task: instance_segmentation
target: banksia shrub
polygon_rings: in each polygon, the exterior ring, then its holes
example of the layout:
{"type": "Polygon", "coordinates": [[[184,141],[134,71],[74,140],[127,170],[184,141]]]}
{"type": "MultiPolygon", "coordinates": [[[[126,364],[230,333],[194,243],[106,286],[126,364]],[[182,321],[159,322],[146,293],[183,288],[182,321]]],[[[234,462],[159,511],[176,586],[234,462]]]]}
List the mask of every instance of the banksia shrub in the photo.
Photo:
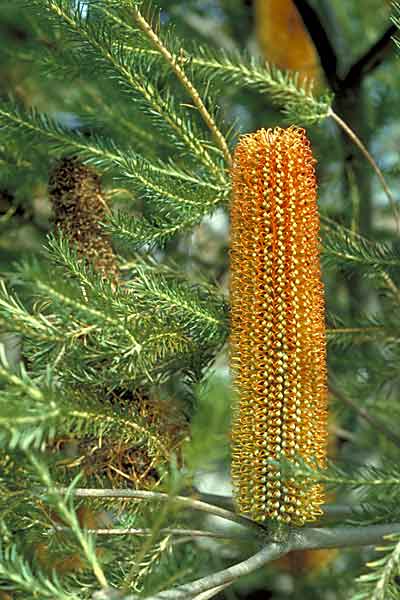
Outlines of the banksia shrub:
{"type": "Polygon", "coordinates": [[[304,130],[292,127],[288,129],[263,130],[242,137],[235,151],[232,173],[233,195],[231,214],[231,298],[232,308],[231,361],[238,398],[234,413],[232,474],[239,510],[257,520],[271,519],[299,525],[317,518],[321,513],[320,506],[324,500],[323,488],[318,484],[308,484],[284,473],[279,463],[282,458],[296,462],[299,458],[310,465],[325,466],[327,444],[327,402],[324,306],[319,257],[319,219],[316,200],[315,162],[304,130]]]}

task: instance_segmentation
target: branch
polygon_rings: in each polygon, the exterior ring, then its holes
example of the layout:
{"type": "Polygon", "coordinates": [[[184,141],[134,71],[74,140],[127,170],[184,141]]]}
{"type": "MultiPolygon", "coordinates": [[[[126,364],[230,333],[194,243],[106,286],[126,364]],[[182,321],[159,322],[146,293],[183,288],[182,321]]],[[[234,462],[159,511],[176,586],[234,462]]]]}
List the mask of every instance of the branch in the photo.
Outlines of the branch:
{"type": "Polygon", "coordinates": [[[371,425],[374,429],[379,431],[390,441],[399,448],[400,446],[400,438],[389,429],[386,426],[381,420],[369,414],[368,411],[361,407],[355,402],[338,389],[331,383],[329,383],[329,391],[339,400],[350,407],[363,419],[371,425]]]}
{"type": "MultiPolygon", "coordinates": [[[[207,538],[231,540],[234,539],[244,539],[249,537],[232,533],[228,534],[217,532],[191,529],[177,528],[163,528],[159,530],[159,534],[167,535],[186,536],[188,540],[195,538],[207,537],[207,538]]],[[[86,533],[98,535],[125,535],[148,536],[153,534],[152,530],[148,528],[93,528],[85,529],[86,533]]],[[[72,532],[71,527],[55,526],[53,531],[62,532],[72,532]]]]}
{"type": "Polygon", "coordinates": [[[348,526],[344,526],[320,528],[309,528],[293,532],[294,540],[290,545],[290,550],[308,550],[338,548],[345,548],[355,546],[369,546],[381,544],[386,542],[385,536],[400,533],[400,523],[389,523],[391,524],[369,525],[364,527],[348,526]]]}
{"type": "Polygon", "coordinates": [[[324,28],[318,15],[313,8],[309,4],[307,0],[294,0],[295,5],[313,42],[318,54],[321,65],[327,80],[332,90],[336,91],[339,86],[339,79],[337,73],[337,57],[336,52],[324,28]]]}
{"type": "MultiPolygon", "coordinates": [[[[138,490],[122,489],[102,489],[76,488],[71,492],[79,497],[128,498],[143,500],[152,500],[156,501],[161,500],[171,501],[187,508],[191,508],[233,521],[245,527],[254,529],[260,534],[264,536],[268,533],[267,529],[262,525],[242,516],[238,515],[227,509],[222,508],[222,506],[229,506],[233,508],[233,502],[231,497],[214,494],[201,493],[195,490],[195,493],[203,499],[201,501],[184,496],[170,496],[165,493],[138,490]]],[[[345,504],[322,504],[323,514],[320,521],[343,520],[354,516],[354,512],[360,509],[359,505],[352,506],[345,504]]],[[[65,492],[66,488],[62,488],[58,490],[61,493],[65,492]]],[[[178,529],[179,533],[187,530],[178,529]]]]}
{"type": "Polygon", "coordinates": [[[356,511],[361,509],[361,505],[335,504],[326,504],[321,506],[323,513],[318,522],[337,521],[344,521],[353,517],[356,511]]]}
{"type": "Polygon", "coordinates": [[[397,31],[396,25],[391,25],[383,34],[376,43],[372,45],[368,51],[351,66],[347,74],[341,84],[341,88],[344,89],[354,88],[358,86],[364,77],[369,74],[383,62],[387,55],[391,52],[394,47],[392,40],[393,37],[397,31]]]}
{"type": "MultiPolygon", "coordinates": [[[[188,584],[182,585],[173,589],[161,592],[149,598],[149,600],[186,600],[195,599],[198,595],[223,585],[227,585],[244,576],[248,575],[274,560],[294,550],[339,548],[353,546],[375,545],[387,542],[383,537],[400,532],[400,522],[386,525],[373,525],[364,527],[308,528],[292,531],[288,543],[271,543],[249,558],[228,568],[188,584]]],[[[137,600],[137,596],[127,596],[120,600],[137,600]]]]}
{"type": "Polygon", "coordinates": [[[389,201],[396,219],[397,229],[399,233],[399,215],[396,206],[395,200],[389,188],[381,171],[376,162],[364,144],[356,134],[339,115],[338,116],[331,107],[329,110],[328,116],[332,117],[335,122],[340,126],[358,148],[370,164],[381,182],[381,185],[389,201]]]}
{"type": "MultiPolygon", "coordinates": [[[[288,552],[289,548],[287,544],[271,543],[249,558],[239,563],[193,582],[185,584],[170,590],[163,591],[149,598],[148,600],[187,600],[196,598],[199,595],[221,586],[226,587],[241,577],[248,575],[259,569],[268,563],[279,558],[288,552]]],[[[131,595],[123,598],[123,600],[138,600],[136,595],[131,595]]]]}
{"type": "Polygon", "coordinates": [[[171,496],[167,493],[139,490],[119,489],[76,488],[71,491],[66,488],[57,488],[57,492],[61,494],[70,493],[78,497],[128,499],[132,499],[148,501],[165,501],[188,508],[208,513],[236,523],[244,527],[252,529],[262,536],[266,536],[267,530],[263,525],[243,516],[235,514],[234,512],[197,500],[183,496],[171,496]]]}

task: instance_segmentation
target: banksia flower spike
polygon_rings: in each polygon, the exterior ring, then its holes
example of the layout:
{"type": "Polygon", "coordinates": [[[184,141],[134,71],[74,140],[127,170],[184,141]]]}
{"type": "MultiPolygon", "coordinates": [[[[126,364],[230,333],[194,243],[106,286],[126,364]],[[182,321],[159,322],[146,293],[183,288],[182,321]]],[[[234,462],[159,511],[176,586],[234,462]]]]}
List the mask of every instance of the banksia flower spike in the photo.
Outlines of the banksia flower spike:
{"type": "Polygon", "coordinates": [[[232,476],[239,510],[256,520],[271,519],[297,525],[314,520],[320,515],[324,496],[322,486],[297,480],[283,472],[278,463],[282,458],[295,462],[299,457],[311,466],[325,466],[327,445],[327,398],[324,305],[319,258],[319,219],[316,200],[315,162],[304,130],[291,127],[287,129],[262,130],[242,137],[235,151],[232,173],[233,195],[231,214],[231,363],[237,395],[233,424],[232,476]]]}
{"type": "Polygon", "coordinates": [[[59,161],[51,173],[49,183],[49,194],[53,205],[55,225],[57,230],[62,232],[65,237],[76,247],[79,257],[86,260],[100,273],[116,282],[119,274],[116,257],[113,250],[110,237],[101,226],[101,221],[105,220],[107,213],[106,204],[102,193],[99,175],[91,168],[86,166],[74,157],[65,157],[59,161]]]}
{"type": "Polygon", "coordinates": [[[308,87],[313,84],[317,88],[321,83],[321,68],[318,54],[311,37],[293,0],[256,0],[254,4],[255,16],[256,36],[263,58],[269,63],[280,69],[297,72],[299,79],[299,83],[308,87]]]}

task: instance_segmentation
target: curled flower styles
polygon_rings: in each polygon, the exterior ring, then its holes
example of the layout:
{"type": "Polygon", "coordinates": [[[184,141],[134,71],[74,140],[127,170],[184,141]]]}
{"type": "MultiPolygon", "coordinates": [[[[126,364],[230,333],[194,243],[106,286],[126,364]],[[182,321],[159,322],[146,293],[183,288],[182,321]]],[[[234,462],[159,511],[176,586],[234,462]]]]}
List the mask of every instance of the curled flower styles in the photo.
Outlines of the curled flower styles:
{"type": "Polygon", "coordinates": [[[256,520],[271,519],[297,525],[317,519],[325,496],[322,486],[287,474],[278,461],[283,458],[295,462],[300,458],[310,465],[325,466],[327,446],[327,399],[324,301],[319,258],[319,218],[316,200],[315,162],[304,129],[291,127],[287,129],[262,130],[242,137],[235,151],[232,173],[233,191],[231,214],[231,363],[237,396],[233,421],[232,476],[239,510],[256,520]]]}

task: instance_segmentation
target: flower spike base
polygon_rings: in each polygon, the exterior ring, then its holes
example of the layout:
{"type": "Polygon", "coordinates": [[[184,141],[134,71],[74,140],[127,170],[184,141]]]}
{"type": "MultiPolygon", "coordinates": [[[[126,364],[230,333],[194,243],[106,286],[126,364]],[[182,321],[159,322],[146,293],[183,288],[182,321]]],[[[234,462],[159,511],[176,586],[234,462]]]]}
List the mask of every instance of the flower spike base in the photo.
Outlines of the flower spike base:
{"type": "Polygon", "coordinates": [[[304,130],[292,127],[287,129],[262,130],[242,137],[235,151],[232,173],[233,195],[231,214],[231,301],[232,307],[231,362],[237,399],[234,411],[232,475],[239,510],[255,520],[271,519],[297,525],[320,517],[324,495],[322,486],[284,473],[281,458],[296,463],[299,458],[311,466],[325,466],[327,446],[327,399],[324,303],[319,256],[319,220],[316,198],[315,162],[304,130]]]}

